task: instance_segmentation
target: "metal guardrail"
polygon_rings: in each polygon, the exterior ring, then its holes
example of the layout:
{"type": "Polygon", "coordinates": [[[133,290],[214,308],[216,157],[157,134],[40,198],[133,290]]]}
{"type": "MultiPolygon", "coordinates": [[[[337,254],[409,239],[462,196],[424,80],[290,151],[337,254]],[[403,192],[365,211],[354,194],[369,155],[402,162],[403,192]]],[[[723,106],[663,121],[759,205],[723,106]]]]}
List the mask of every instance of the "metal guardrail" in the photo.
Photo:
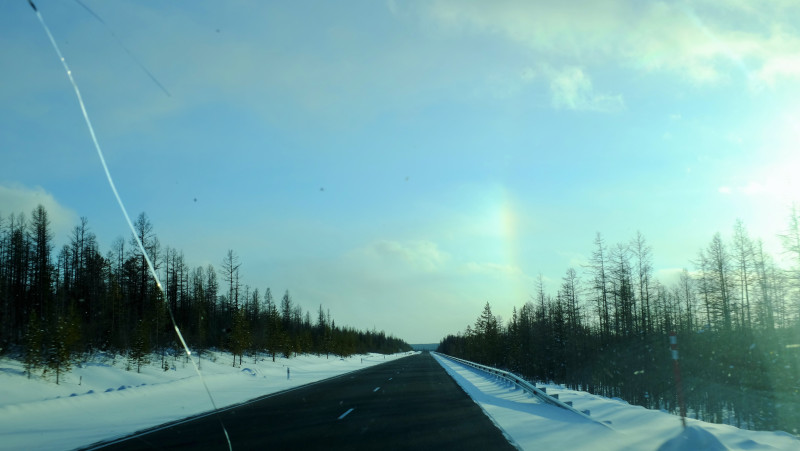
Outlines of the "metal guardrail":
{"type": "Polygon", "coordinates": [[[612,429],[610,425],[604,422],[595,419],[590,416],[588,411],[581,411],[573,407],[570,402],[569,404],[559,400],[557,394],[553,396],[547,394],[545,389],[539,389],[533,384],[510,372],[458,358],[436,352],[432,352],[437,355],[467,366],[483,371],[509,381],[532,395],[549,404],[565,409],[610,429],[612,429]]]}

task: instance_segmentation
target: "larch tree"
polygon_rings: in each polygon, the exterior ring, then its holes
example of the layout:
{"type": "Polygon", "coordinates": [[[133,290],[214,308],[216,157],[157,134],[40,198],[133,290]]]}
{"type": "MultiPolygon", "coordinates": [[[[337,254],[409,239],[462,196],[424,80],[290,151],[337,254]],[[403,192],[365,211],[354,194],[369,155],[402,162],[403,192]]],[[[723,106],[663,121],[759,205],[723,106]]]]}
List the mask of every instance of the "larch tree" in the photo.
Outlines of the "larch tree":
{"type": "Polygon", "coordinates": [[[761,301],[758,306],[756,312],[756,316],[762,328],[769,331],[775,330],[775,315],[773,301],[773,293],[774,289],[773,285],[770,281],[771,268],[773,265],[770,258],[763,250],[763,242],[759,239],[755,245],[754,260],[754,267],[761,301]]]}
{"type": "Polygon", "coordinates": [[[609,306],[607,297],[608,293],[608,278],[607,265],[608,251],[604,240],[598,231],[595,238],[595,248],[590,259],[589,267],[591,272],[592,280],[593,295],[595,300],[596,309],[602,335],[605,339],[610,336],[610,317],[609,306]]]}
{"type": "Polygon", "coordinates": [[[788,256],[793,265],[788,271],[792,294],[794,298],[794,315],[800,319],[800,209],[794,202],[791,207],[787,228],[785,232],[779,235],[781,241],[785,252],[788,256]]]}
{"type": "Polygon", "coordinates": [[[652,328],[650,317],[651,315],[650,308],[651,282],[653,274],[652,249],[647,243],[642,233],[639,230],[631,243],[631,249],[635,258],[635,263],[638,293],[637,293],[640,305],[640,330],[647,334],[652,328]]]}
{"type": "Polygon", "coordinates": [[[722,329],[729,332],[732,328],[731,291],[730,282],[731,260],[730,255],[719,233],[716,233],[713,238],[707,249],[707,255],[709,262],[709,269],[718,307],[722,315],[722,329]]]}
{"type": "Polygon", "coordinates": [[[44,207],[40,204],[31,212],[30,225],[30,241],[32,245],[32,257],[30,291],[31,295],[31,308],[38,315],[46,315],[50,313],[49,309],[52,298],[52,267],[51,263],[52,235],[50,228],[50,221],[44,207]]]}
{"type": "Polygon", "coordinates": [[[238,307],[238,293],[239,289],[238,282],[238,274],[241,264],[238,255],[232,250],[228,250],[222,264],[222,269],[223,275],[228,284],[228,304],[226,308],[231,311],[236,307],[238,307]]]}
{"type": "Polygon", "coordinates": [[[154,272],[158,270],[158,265],[159,243],[153,231],[153,227],[145,212],[141,212],[134,223],[135,235],[132,236],[130,241],[132,255],[135,271],[135,282],[131,286],[135,288],[136,309],[140,318],[152,312],[151,287],[152,285],[148,258],[153,267],[154,272]],[[140,243],[145,252],[141,252],[140,243]]]}
{"type": "Polygon", "coordinates": [[[43,362],[43,348],[45,331],[43,329],[42,323],[38,315],[34,310],[29,313],[30,318],[26,332],[24,366],[30,380],[33,371],[41,366],[43,362]]]}
{"type": "Polygon", "coordinates": [[[681,297],[684,303],[684,312],[686,320],[686,330],[692,331],[695,326],[695,317],[694,313],[696,300],[695,290],[693,280],[687,268],[683,268],[680,275],[678,289],[681,297]]]}
{"type": "Polygon", "coordinates": [[[735,266],[740,288],[741,309],[742,311],[741,319],[742,327],[750,328],[752,325],[752,321],[750,301],[750,286],[752,278],[754,250],[752,241],[749,236],[742,220],[737,218],[734,227],[733,246],[732,259],[735,266]]]}

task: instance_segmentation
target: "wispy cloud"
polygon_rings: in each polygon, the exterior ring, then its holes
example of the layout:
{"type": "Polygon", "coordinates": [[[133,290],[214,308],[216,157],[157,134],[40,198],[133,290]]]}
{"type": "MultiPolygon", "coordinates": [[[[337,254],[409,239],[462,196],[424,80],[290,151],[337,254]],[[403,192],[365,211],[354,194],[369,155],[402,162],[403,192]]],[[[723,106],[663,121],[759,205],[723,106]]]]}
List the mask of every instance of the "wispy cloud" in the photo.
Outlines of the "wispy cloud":
{"type": "Polygon", "coordinates": [[[583,111],[612,112],[624,110],[625,106],[623,96],[619,94],[608,94],[596,92],[592,78],[583,68],[575,66],[568,66],[561,68],[555,68],[548,64],[542,63],[535,68],[527,67],[522,71],[520,78],[523,83],[534,83],[541,80],[546,83],[549,90],[552,107],[556,109],[583,111]]]}
{"type": "Polygon", "coordinates": [[[449,259],[449,254],[441,250],[436,243],[424,240],[403,242],[390,240],[377,240],[364,247],[355,250],[350,253],[350,257],[369,267],[378,271],[385,270],[392,272],[399,270],[414,272],[432,272],[442,269],[449,259]]]}
{"type": "Polygon", "coordinates": [[[775,2],[757,5],[751,2],[708,0],[686,4],[682,2],[640,2],[633,0],[616,0],[601,2],[582,2],[578,11],[573,2],[534,2],[522,0],[492,1],[441,0],[426,6],[428,16],[452,29],[501,35],[536,52],[538,56],[560,61],[572,61],[587,65],[604,61],[613,61],[620,65],[644,71],[668,71],[694,82],[712,83],[742,75],[751,86],[768,85],[800,78],[800,60],[796,50],[800,43],[793,21],[800,13],[800,5],[795,2],[775,2]]]}
{"type": "Polygon", "coordinates": [[[609,95],[595,92],[591,78],[581,69],[576,67],[569,67],[553,73],[550,79],[550,87],[552,98],[552,106],[557,109],[580,110],[607,112],[612,112],[624,109],[624,102],[621,95],[609,95]]]}

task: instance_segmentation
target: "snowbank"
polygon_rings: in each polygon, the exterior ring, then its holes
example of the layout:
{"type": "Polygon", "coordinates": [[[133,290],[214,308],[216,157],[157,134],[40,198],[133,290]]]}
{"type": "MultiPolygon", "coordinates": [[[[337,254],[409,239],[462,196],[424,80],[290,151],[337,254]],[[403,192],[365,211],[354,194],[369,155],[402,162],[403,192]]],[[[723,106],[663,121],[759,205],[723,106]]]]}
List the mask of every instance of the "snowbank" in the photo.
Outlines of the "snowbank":
{"type": "Polygon", "coordinates": [[[687,429],[683,429],[679,417],[663,412],[630,405],[626,402],[566,389],[556,385],[545,385],[548,394],[558,394],[561,401],[570,402],[579,410],[589,410],[594,421],[588,420],[558,407],[546,404],[511,385],[477,370],[435,355],[436,359],[455,380],[519,448],[526,449],[603,450],[746,450],[800,450],[800,439],[785,432],[752,431],[687,419],[687,429]]]}

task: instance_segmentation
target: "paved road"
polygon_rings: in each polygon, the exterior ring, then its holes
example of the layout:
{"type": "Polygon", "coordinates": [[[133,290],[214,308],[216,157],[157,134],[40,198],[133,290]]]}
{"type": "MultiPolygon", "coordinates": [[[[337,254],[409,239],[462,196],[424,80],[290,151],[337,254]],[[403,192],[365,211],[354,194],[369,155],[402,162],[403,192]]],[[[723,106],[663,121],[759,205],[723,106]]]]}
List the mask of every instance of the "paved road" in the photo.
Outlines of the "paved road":
{"type": "Polygon", "coordinates": [[[131,438],[104,448],[118,450],[141,449],[206,449],[223,450],[228,448],[220,425],[220,418],[229,432],[234,450],[248,449],[291,450],[322,449],[436,449],[470,449],[495,450],[514,449],[498,429],[428,353],[423,353],[379,365],[330,380],[275,395],[254,403],[233,408],[217,415],[201,418],[131,438]]]}

